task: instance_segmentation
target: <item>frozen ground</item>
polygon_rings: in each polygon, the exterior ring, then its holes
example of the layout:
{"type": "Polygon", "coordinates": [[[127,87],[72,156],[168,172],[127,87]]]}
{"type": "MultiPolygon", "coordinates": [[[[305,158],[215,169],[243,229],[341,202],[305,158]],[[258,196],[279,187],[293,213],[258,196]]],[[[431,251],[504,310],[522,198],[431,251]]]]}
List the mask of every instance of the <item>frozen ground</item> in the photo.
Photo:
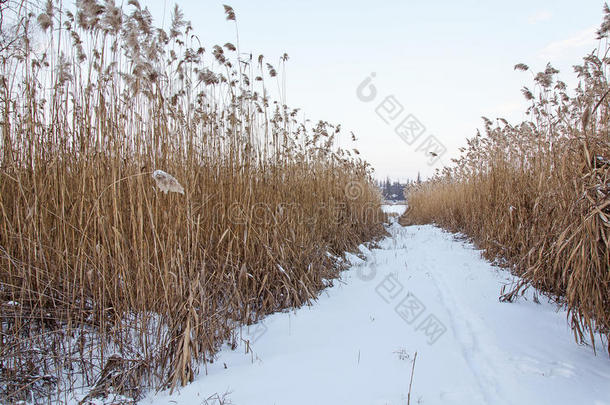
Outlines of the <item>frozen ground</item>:
{"type": "Polygon", "coordinates": [[[384,211],[389,214],[395,214],[402,215],[406,209],[406,205],[402,204],[389,204],[383,206],[384,211]]]}
{"type": "Polygon", "coordinates": [[[610,360],[599,344],[597,357],[591,347],[576,345],[566,321],[566,313],[541,298],[538,305],[529,296],[514,303],[500,303],[498,297],[501,287],[512,279],[509,273],[485,262],[473,247],[432,226],[402,227],[395,223],[389,229],[391,236],[381,241],[379,250],[362,248],[367,262],[350,255],[353,266],[310,307],[272,315],[259,324],[243,330],[243,341],[249,340],[251,350],[247,354],[245,343],[233,351],[225,347],[214,363],[191,384],[170,396],[166,391],[143,399],[144,404],[219,404],[212,397],[228,393],[226,402],[240,405],[351,404],[406,404],[413,357],[417,351],[410,404],[536,404],[610,404],[610,360]]]}

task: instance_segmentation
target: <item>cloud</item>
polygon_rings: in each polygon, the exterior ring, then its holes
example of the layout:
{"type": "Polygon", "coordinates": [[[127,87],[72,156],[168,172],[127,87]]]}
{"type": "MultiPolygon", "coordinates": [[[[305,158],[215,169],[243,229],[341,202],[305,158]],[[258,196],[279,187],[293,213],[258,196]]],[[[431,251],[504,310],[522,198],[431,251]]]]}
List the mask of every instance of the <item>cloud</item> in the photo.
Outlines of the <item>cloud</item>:
{"type": "Polygon", "coordinates": [[[592,51],[598,44],[596,37],[597,26],[592,26],[584,30],[578,32],[569,38],[552,42],[547,45],[539,52],[538,56],[543,59],[550,60],[561,58],[572,58],[575,56],[579,57],[592,51]]]}
{"type": "Polygon", "coordinates": [[[528,19],[528,23],[530,24],[534,24],[550,20],[552,17],[552,13],[547,10],[543,10],[529,16],[528,19]]]}

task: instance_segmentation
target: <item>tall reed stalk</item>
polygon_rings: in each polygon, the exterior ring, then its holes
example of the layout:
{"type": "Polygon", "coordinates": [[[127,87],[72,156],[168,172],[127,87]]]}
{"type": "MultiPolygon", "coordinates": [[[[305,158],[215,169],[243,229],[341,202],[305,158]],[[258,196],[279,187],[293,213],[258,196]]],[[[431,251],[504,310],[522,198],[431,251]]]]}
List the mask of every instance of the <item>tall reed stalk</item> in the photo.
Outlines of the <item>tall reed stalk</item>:
{"type": "MultiPolygon", "coordinates": [[[[534,75],[535,90],[525,88],[521,91],[531,103],[527,112],[531,119],[514,126],[502,119],[495,123],[485,118],[485,134],[476,133],[452,167],[439,171],[431,180],[407,189],[409,209],[402,219],[403,223],[434,223],[454,231],[464,232],[485,250],[488,258],[498,258],[515,269],[523,280],[510,291],[504,291],[502,299],[512,300],[529,285],[549,293],[567,306],[569,320],[578,341],[595,340],[596,332],[607,344],[610,331],[610,137],[609,129],[610,105],[608,78],[610,49],[607,39],[610,28],[610,10],[606,5],[604,21],[598,32],[600,48],[584,58],[583,64],[574,67],[581,83],[571,96],[567,93],[565,84],[556,78],[558,71],[548,64],[545,70],[534,75]]],[[[517,64],[515,69],[527,71],[527,65],[517,64]]]]}
{"type": "MultiPolygon", "coordinates": [[[[2,122],[0,171],[0,308],[2,338],[0,342],[0,402],[11,403],[27,399],[43,402],[66,397],[81,386],[91,387],[87,399],[115,393],[137,400],[147,387],[174,387],[188,383],[225,341],[235,345],[240,338],[234,326],[252,323],[267,313],[307,303],[340,272],[335,256],[383,233],[380,198],[367,163],[334,144],[341,127],[322,122],[311,124],[298,121],[298,111],[272,100],[268,89],[282,79],[264,57],[243,57],[232,43],[205,48],[176,5],[169,32],[154,26],[149,11],[133,0],[123,10],[112,1],[79,0],[74,7],[51,0],[41,7],[37,2],[11,0],[1,5],[0,113],[2,122]],[[158,168],[172,175],[184,188],[184,194],[159,192],[151,175],[158,168]]],[[[235,23],[235,10],[225,5],[228,23],[235,23]]]]}

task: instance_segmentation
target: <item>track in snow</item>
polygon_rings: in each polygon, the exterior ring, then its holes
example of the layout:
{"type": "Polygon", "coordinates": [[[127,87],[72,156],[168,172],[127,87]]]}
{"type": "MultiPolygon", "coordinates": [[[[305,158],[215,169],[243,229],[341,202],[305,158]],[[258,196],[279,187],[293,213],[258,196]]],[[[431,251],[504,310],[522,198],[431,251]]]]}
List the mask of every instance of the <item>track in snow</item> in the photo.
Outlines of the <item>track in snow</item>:
{"type": "MultiPolygon", "coordinates": [[[[406,404],[413,354],[417,352],[411,404],[537,404],[610,404],[610,359],[600,344],[596,357],[591,348],[575,344],[566,321],[566,313],[549,303],[535,304],[529,295],[514,303],[498,302],[500,288],[514,279],[509,273],[487,263],[472,246],[433,226],[403,227],[395,223],[387,229],[392,235],[381,242],[378,250],[360,247],[367,261],[348,255],[353,266],[311,306],[269,316],[262,323],[242,329],[242,339],[250,341],[251,352],[245,354],[245,344],[233,351],[227,347],[193,383],[171,396],[166,392],[148,396],[142,403],[167,404],[205,404],[208,398],[227,393],[231,403],[239,405],[352,404],[406,404]]],[[[209,398],[208,404],[220,403],[209,398]]]]}

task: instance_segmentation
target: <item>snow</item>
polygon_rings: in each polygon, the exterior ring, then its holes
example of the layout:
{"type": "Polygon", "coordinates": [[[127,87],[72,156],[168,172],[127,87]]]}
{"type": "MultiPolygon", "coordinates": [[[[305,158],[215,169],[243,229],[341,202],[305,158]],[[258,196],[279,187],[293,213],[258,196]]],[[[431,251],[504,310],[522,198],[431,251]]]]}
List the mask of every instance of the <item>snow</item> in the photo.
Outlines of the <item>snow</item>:
{"type": "Polygon", "coordinates": [[[333,286],[324,290],[312,306],[270,315],[263,322],[242,329],[242,345],[233,351],[227,345],[194,382],[169,395],[169,391],[151,394],[143,400],[143,404],[292,404],[406,404],[414,356],[417,351],[411,396],[411,404],[588,404],[597,405],[610,404],[610,359],[599,343],[596,356],[590,346],[576,345],[566,320],[566,312],[540,296],[540,303],[534,302],[531,290],[513,304],[498,301],[501,287],[515,280],[508,271],[492,266],[469,244],[433,226],[400,226],[395,222],[387,227],[390,234],[374,249],[360,248],[365,261],[352,253],[346,258],[352,265],[333,286]]]}
{"type": "Polygon", "coordinates": [[[397,214],[398,216],[402,215],[405,211],[406,209],[406,205],[404,204],[398,204],[388,205],[390,204],[382,206],[382,207],[385,212],[389,214],[397,214]]]}

